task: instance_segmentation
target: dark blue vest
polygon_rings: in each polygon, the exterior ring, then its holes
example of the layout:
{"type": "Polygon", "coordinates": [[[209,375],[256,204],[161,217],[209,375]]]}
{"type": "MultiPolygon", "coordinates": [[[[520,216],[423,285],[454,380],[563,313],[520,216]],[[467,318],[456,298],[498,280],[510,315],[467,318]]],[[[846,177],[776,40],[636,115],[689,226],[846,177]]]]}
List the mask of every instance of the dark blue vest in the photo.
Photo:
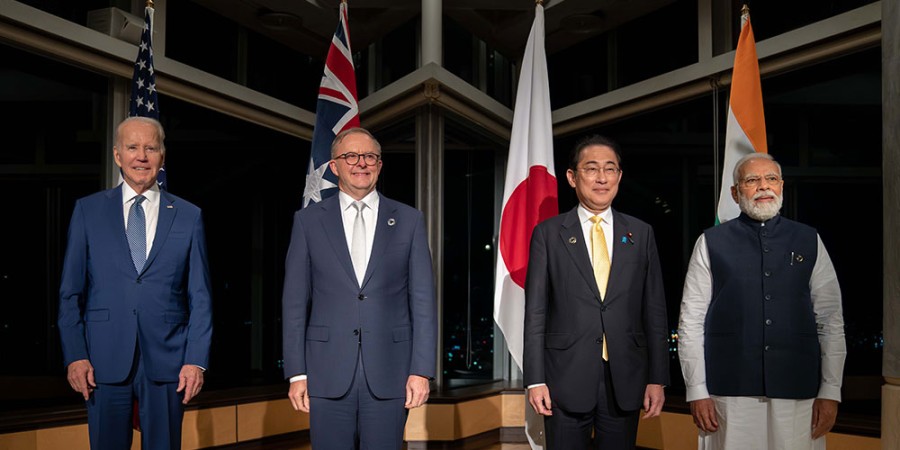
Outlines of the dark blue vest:
{"type": "Polygon", "coordinates": [[[810,293],[810,279],[817,256],[817,233],[813,228],[784,218],[779,215],[763,223],[742,215],[738,218],[704,231],[709,252],[712,277],[712,297],[705,322],[705,349],[707,384],[710,394],[722,396],[764,396],[772,398],[805,399],[817,396],[820,383],[821,362],[816,323],[810,293]]]}

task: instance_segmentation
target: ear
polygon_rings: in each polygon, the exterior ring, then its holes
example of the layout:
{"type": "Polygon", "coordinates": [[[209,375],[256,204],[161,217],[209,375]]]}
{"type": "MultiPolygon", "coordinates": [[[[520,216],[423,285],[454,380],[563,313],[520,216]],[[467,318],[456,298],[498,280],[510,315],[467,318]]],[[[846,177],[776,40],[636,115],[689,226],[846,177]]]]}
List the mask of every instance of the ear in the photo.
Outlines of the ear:
{"type": "Polygon", "coordinates": [[[731,194],[734,201],[734,202],[739,204],[740,203],[739,200],[738,191],[736,186],[731,186],[731,194]]]}
{"type": "Polygon", "coordinates": [[[118,147],[114,146],[113,150],[115,163],[116,163],[118,167],[122,168],[122,163],[120,153],[119,155],[118,147]]]}
{"type": "Polygon", "coordinates": [[[329,167],[332,173],[337,177],[339,177],[339,175],[336,168],[336,164],[335,160],[331,159],[333,160],[329,161],[329,167]]]}
{"type": "Polygon", "coordinates": [[[566,173],[567,179],[570,186],[570,187],[574,188],[576,187],[575,174],[573,170],[572,169],[568,169],[566,173]]]}

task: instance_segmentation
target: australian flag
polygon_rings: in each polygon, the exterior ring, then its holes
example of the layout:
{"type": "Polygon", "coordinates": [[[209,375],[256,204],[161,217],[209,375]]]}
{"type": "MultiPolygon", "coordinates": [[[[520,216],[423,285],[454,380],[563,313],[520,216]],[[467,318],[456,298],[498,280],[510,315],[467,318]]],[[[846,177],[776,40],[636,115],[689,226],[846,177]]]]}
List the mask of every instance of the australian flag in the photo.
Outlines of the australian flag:
{"type": "MultiPolygon", "coordinates": [[[[154,7],[149,6],[145,7],[145,21],[137,57],[135,62],[131,90],[131,97],[129,105],[129,117],[135,116],[150,117],[159,121],[159,106],[157,94],[153,61],[152,38],[152,23],[154,11],[154,7]]],[[[157,182],[162,190],[167,188],[165,167],[159,171],[157,182]]]]}
{"type": "Polygon", "coordinates": [[[336,135],[344,130],[359,126],[359,111],[357,98],[355,74],[349,37],[347,4],[343,0],[340,5],[340,14],[339,23],[327,55],[326,62],[319,90],[311,154],[303,197],[303,206],[321,201],[337,192],[337,179],[329,169],[328,164],[331,159],[331,145],[336,135]]]}

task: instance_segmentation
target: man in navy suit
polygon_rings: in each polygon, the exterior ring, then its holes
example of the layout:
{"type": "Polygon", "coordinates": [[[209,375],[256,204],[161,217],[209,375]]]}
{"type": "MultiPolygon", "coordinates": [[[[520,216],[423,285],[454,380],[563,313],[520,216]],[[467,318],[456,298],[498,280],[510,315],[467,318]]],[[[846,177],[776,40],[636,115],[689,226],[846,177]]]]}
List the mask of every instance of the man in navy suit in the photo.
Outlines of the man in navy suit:
{"type": "Polygon", "coordinates": [[[290,247],[287,255],[283,298],[284,374],[290,381],[289,397],[296,410],[310,413],[311,444],[317,450],[400,449],[408,410],[426,403],[429,392],[429,379],[435,375],[436,349],[436,307],[431,259],[422,212],[380,195],[375,189],[382,164],[380,144],[365,128],[351,128],[338,134],[332,144],[330,168],[338,178],[338,194],[295,213],[290,247]]]}
{"type": "Polygon", "coordinates": [[[653,230],[647,223],[610,208],[622,178],[620,151],[616,144],[601,136],[591,136],[578,143],[571,154],[567,177],[579,200],[579,205],[570,211],[542,222],[533,230],[525,292],[524,378],[530,403],[536,412],[545,416],[547,448],[551,450],[589,449],[593,430],[595,449],[634,449],[640,408],[645,408],[645,418],[659,416],[664,400],[663,386],[669,383],[667,315],[659,260],[653,230]]]}
{"type": "Polygon", "coordinates": [[[156,179],[165,157],[164,131],[158,120],[132,116],[118,125],[113,153],[125,181],[120,186],[77,200],[71,220],[61,282],[58,323],[69,384],[86,400],[91,449],[127,449],[131,447],[133,398],[138,400],[143,449],[180,449],[184,406],[200,391],[208,358],[212,330],[210,289],[204,231],[200,208],[157,187],[156,179]]]}

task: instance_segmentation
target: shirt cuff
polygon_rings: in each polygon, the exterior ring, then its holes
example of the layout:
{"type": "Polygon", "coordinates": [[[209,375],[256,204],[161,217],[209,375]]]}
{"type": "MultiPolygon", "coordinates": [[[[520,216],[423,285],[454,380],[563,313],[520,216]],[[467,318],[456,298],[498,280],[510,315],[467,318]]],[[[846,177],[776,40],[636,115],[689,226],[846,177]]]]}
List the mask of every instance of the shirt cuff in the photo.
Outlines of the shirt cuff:
{"type": "Polygon", "coordinates": [[[686,401],[690,402],[703,399],[710,398],[710,395],[707,388],[706,383],[698,385],[689,387],[686,388],[686,401]]]}
{"type": "Polygon", "coordinates": [[[530,385],[525,389],[531,389],[536,387],[545,386],[546,386],[546,383],[538,383],[530,385]]]}
{"type": "Polygon", "coordinates": [[[305,374],[300,375],[294,376],[289,379],[289,382],[292,383],[298,381],[303,381],[307,380],[307,375],[305,374]]]}
{"type": "Polygon", "coordinates": [[[816,398],[823,399],[832,400],[840,402],[841,400],[841,396],[840,387],[829,385],[821,385],[818,394],[816,398]]]}

